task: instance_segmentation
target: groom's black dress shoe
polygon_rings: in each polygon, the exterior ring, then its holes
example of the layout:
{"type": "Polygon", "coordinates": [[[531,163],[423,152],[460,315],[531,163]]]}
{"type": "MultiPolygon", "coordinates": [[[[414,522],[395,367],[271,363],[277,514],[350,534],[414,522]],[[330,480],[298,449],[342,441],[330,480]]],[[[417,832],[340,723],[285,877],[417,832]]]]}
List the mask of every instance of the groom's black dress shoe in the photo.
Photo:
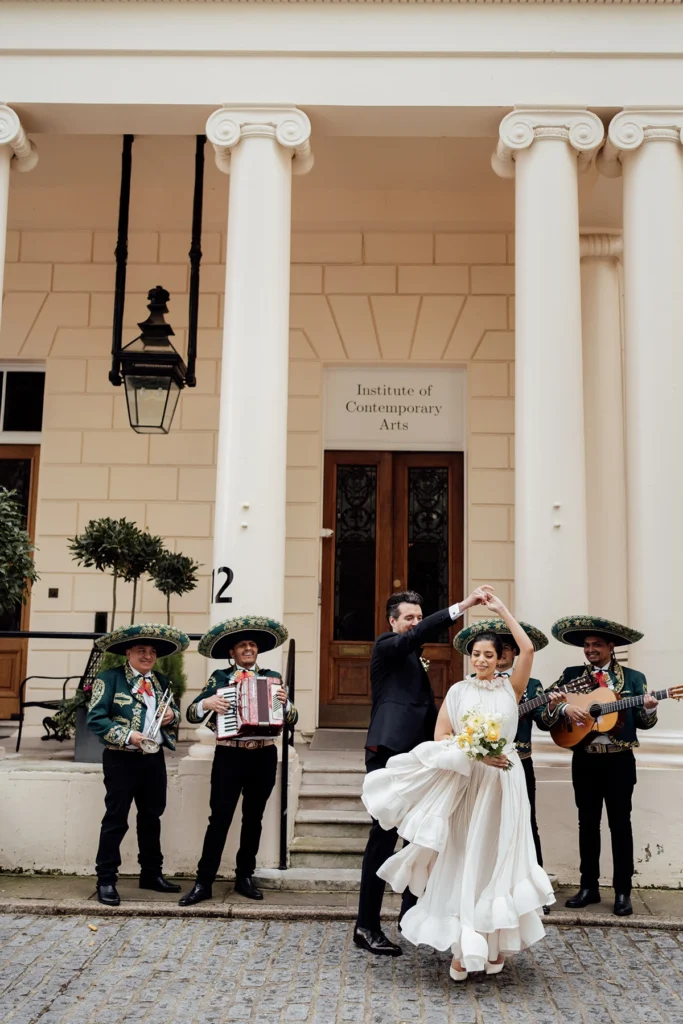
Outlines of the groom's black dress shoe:
{"type": "Polygon", "coordinates": [[[396,957],[401,956],[403,952],[402,948],[398,945],[391,942],[384,934],[381,930],[374,931],[356,926],[354,930],[353,939],[355,945],[373,954],[396,957]]]}
{"type": "Polygon", "coordinates": [[[139,880],[139,888],[165,893],[176,893],[181,891],[181,886],[166,880],[160,872],[158,875],[149,875],[141,874],[139,880]]]}
{"type": "Polygon", "coordinates": [[[120,906],[120,897],[114,884],[97,884],[97,899],[101,904],[109,906],[120,906]]]}
{"type": "Polygon", "coordinates": [[[590,904],[595,904],[601,902],[601,897],[598,889],[581,888],[576,895],[565,901],[565,906],[572,909],[577,909],[582,908],[590,904]]]}
{"type": "Polygon", "coordinates": [[[615,897],[614,910],[614,914],[618,916],[629,916],[633,914],[633,907],[629,895],[623,894],[616,894],[615,897]]]}
{"type": "Polygon", "coordinates": [[[204,885],[196,881],[193,888],[179,900],[179,906],[190,906],[205,900],[212,899],[212,887],[204,885]]]}
{"type": "Polygon", "coordinates": [[[234,887],[235,891],[250,899],[257,900],[263,900],[263,892],[255,886],[251,876],[236,876],[234,887]]]}

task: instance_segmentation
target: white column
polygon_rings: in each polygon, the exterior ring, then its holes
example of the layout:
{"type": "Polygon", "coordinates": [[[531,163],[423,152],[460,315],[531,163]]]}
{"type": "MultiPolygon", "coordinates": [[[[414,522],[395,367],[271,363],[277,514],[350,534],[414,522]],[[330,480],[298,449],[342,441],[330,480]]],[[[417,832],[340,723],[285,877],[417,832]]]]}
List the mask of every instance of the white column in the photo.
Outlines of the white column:
{"type": "MultiPolygon", "coordinates": [[[[523,618],[547,632],[557,617],[586,609],[588,597],[586,538],[585,470],[578,197],[578,164],[588,164],[603,138],[603,125],[597,116],[585,110],[518,110],[506,116],[501,123],[498,147],[491,163],[501,176],[516,176],[516,289],[515,432],[515,610],[523,618]]],[[[567,651],[554,641],[538,658],[538,672],[548,684],[567,663],[567,651]]]]}
{"type": "Polygon", "coordinates": [[[32,169],[37,164],[38,156],[34,146],[26,136],[18,117],[12,109],[4,105],[0,105],[0,324],[3,291],[10,178],[10,167],[12,163],[18,170],[25,171],[32,169]]]}
{"type": "Polygon", "coordinates": [[[291,172],[305,173],[312,165],[309,119],[300,109],[284,107],[221,108],[207,121],[206,135],[215,148],[218,167],[230,175],[223,349],[214,534],[215,592],[226,579],[220,568],[228,567],[235,577],[223,596],[232,598],[230,603],[212,603],[212,621],[247,613],[271,616],[282,622],[284,609],[285,539],[291,196],[291,172]]]}
{"type": "Polygon", "coordinates": [[[586,468],[588,579],[588,612],[626,623],[628,616],[627,583],[627,517],[624,440],[621,293],[621,276],[620,257],[623,247],[621,235],[595,234],[581,236],[581,298],[583,345],[584,413],[586,468]]]}
{"type": "MultiPolygon", "coordinates": [[[[623,169],[623,200],[626,441],[628,513],[629,624],[645,633],[644,639],[629,651],[629,664],[645,671],[651,688],[662,688],[677,678],[683,659],[683,541],[681,533],[681,510],[683,506],[683,463],[679,452],[683,429],[683,151],[681,144],[683,110],[639,110],[622,111],[610,123],[608,141],[599,166],[608,175],[623,169]]],[[[683,726],[683,709],[668,701],[661,713],[669,725],[683,726]]]]}

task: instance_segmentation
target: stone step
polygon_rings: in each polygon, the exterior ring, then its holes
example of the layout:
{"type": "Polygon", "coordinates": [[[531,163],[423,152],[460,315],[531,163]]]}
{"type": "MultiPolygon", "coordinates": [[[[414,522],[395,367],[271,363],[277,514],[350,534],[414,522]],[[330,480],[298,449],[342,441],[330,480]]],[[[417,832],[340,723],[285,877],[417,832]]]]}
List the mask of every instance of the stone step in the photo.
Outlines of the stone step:
{"type": "Polygon", "coordinates": [[[290,847],[291,863],[293,867],[326,868],[360,868],[366,843],[366,836],[349,837],[295,836],[290,847]]]}
{"type": "Polygon", "coordinates": [[[283,872],[278,869],[256,869],[255,880],[259,886],[265,889],[296,892],[357,892],[360,887],[361,872],[359,868],[341,868],[291,867],[283,872]]]}
{"type": "Polygon", "coordinates": [[[302,785],[312,785],[342,788],[351,788],[360,793],[366,772],[362,768],[352,769],[346,767],[338,769],[332,766],[323,768],[308,768],[304,766],[302,774],[302,785]]]}
{"type": "Polygon", "coordinates": [[[336,808],[326,809],[301,809],[301,805],[295,819],[295,836],[311,836],[347,838],[367,837],[369,827],[371,822],[371,818],[365,809],[340,809],[336,808]]]}
{"type": "Polygon", "coordinates": [[[303,808],[320,810],[330,808],[353,810],[362,810],[364,806],[360,798],[360,789],[344,786],[326,786],[310,785],[304,782],[301,786],[299,794],[299,805],[303,808]]]}

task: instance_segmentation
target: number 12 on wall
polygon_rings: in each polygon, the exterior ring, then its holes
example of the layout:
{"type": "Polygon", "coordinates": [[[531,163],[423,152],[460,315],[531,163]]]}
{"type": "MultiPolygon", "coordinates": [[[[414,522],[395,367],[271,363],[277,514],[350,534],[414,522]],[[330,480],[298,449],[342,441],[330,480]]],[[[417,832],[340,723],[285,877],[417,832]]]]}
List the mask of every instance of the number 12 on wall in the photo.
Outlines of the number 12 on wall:
{"type": "Polygon", "coordinates": [[[226,591],[233,581],[234,577],[233,571],[228,567],[221,567],[212,571],[211,596],[211,603],[232,603],[232,596],[224,596],[226,591]],[[225,580],[214,595],[217,574],[220,578],[221,573],[225,576],[225,580]]]}

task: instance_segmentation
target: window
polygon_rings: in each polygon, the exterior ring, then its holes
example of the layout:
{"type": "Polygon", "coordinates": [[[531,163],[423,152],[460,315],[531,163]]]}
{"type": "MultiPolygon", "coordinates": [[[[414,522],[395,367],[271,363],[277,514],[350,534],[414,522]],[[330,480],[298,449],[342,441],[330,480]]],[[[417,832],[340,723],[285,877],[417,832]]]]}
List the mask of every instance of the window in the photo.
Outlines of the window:
{"type": "Polygon", "coordinates": [[[15,441],[28,440],[25,436],[39,434],[42,428],[43,406],[45,379],[45,371],[41,368],[26,366],[6,366],[0,368],[0,437],[7,441],[15,441]]]}

